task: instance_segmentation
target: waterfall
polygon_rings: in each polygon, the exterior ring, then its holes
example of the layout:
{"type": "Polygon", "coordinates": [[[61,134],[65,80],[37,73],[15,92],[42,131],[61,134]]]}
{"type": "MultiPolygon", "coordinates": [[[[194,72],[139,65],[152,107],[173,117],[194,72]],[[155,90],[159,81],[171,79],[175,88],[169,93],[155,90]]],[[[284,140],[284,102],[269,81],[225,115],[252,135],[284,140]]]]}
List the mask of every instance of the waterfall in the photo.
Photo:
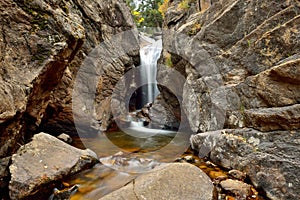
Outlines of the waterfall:
{"type": "Polygon", "coordinates": [[[143,85],[138,92],[138,101],[137,108],[139,109],[141,108],[148,103],[153,102],[159,93],[157,86],[156,76],[157,72],[157,62],[161,54],[162,48],[162,41],[161,39],[157,40],[141,35],[141,39],[146,45],[141,48],[140,51],[141,66],[140,67],[140,81],[141,85],[143,85]]]}

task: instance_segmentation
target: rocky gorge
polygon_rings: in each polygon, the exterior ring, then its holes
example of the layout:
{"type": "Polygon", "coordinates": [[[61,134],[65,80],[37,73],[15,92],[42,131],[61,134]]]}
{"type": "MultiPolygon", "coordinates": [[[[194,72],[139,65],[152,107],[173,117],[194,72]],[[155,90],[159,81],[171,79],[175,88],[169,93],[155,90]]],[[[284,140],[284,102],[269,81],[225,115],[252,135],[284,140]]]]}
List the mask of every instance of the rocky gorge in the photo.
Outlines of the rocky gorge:
{"type": "MultiPolygon", "coordinates": [[[[267,199],[299,199],[300,139],[300,54],[300,2],[296,0],[285,1],[249,0],[169,0],[165,11],[162,32],[163,48],[157,71],[159,95],[145,113],[157,127],[168,129],[178,128],[181,123],[186,125],[181,130],[191,130],[190,145],[198,157],[229,172],[210,179],[200,168],[186,163],[159,164],[146,160],[154,170],[139,176],[122,175],[123,182],[106,195],[95,195],[92,199],[248,199],[258,191],[267,199]],[[162,84],[171,81],[176,88],[176,95],[162,84]],[[169,74],[169,70],[175,70],[184,78],[183,82],[169,74]],[[226,191],[231,195],[220,195],[226,191]]],[[[99,155],[88,149],[80,150],[56,139],[62,132],[75,138],[79,133],[96,135],[104,131],[115,129],[115,118],[123,119],[126,114],[122,109],[118,110],[118,116],[113,116],[111,107],[122,107],[128,90],[118,91],[119,99],[113,98],[114,88],[125,73],[138,67],[140,63],[140,38],[128,7],[123,0],[100,1],[94,0],[1,0],[0,5],[1,14],[0,57],[0,199],[47,199],[55,187],[62,185],[68,189],[68,196],[60,196],[59,190],[50,198],[67,199],[81,186],[66,184],[63,180],[93,166],[99,167],[99,155]]],[[[136,84],[129,81],[128,86],[136,84]]],[[[108,175],[104,172],[102,179],[108,175]]]]}

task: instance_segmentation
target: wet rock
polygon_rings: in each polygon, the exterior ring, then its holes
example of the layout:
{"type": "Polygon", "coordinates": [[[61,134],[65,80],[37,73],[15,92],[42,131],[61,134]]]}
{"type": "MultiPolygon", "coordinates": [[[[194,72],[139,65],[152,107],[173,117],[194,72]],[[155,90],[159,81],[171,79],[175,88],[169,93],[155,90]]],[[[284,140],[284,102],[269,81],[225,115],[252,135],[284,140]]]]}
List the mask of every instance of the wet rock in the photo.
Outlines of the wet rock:
{"type": "Polygon", "coordinates": [[[194,156],[188,155],[190,156],[185,156],[183,159],[188,162],[193,162],[196,160],[192,157],[194,156]]]}
{"type": "Polygon", "coordinates": [[[132,182],[124,187],[101,198],[101,200],[120,199],[160,199],[164,200],[171,199],[177,200],[181,199],[200,200],[209,200],[213,199],[214,193],[214,187],[211,181],[207,175],[196,167],[190,164],[177,163],[175,164],[169,164],[156,168],[152,171],[148,173],[142,175],[137,178],[132,182]]]}
{"type": "Polygon", "coordinates": [[[226,179],[228,177],[224,172],[220,171],[210,171],[208,174],[211,179],[218,181],[226,179]]]}
{"type": "Polygon", "coordinates": [[[10,199],[16,199],[37,198],[42,199],[46,196],[49,197],[51,192],[55,185],[55,182],[61,180],[61,179],[74,174],[94,165],[98,161],[95,153],[88,149],[86,150],[82,150],[72,147],[52,136],[45,133],[39,133],[33,137],[31,142],[21,147],[12,157],[12,163],[10,167],[11,179],[9,185],[10,199]]]}
{"type": "Polygon", "coordinates": [[[222,181],[220,184],[223,189],[230,192],[236,196],[238,200],[239,199],[245,199],[249,196],[251,195],[251,186],[243,182],[236,180],[229,179],[222,181]]]}
{"type": "Polygon", "coordinates": [[[107,157],[100,158],[100,162],[106,166],[107,166],[113,169],[125,172],[135,173],[139,173],[149,171],[156,167],[160,165],[160,163],[153,159],[145,158],[140,158],[135,156],[115,154],[115,155],[107,157]]]}
{"type": "Polygon", "coordinates": [[[78,189],[78,185],[75,185],[70,188],[65,189],[61,190],[59,190],[56,188],[55,187],[53,194],[47,199],[50,200],[63,200],[70,199],[71,196],[76,193],[78,189]]]}
{"type": "Polygon", "coordinates": [[[68,135],[64,133],[63,133],[58,136],[56,137],[59,139],[69,144],[73,143],[72,142],[72,138],[68,135]]]}
{"type": "MultiPolygon", "coordinates": [[[[168,129],[175,130],[179,128],[180,122],[179,123],[180,117],[180,113],[176,113],[177,108],[175,110],[164,100],[162,98],[159,94],[158,96],[150,109],[149,114],[149,119],[150,117],[152,127],[162,129],[168,129]]],[[[173,97],[172,97],[168,99],[170,100],[175,98],[173,97]]],[[[173,100],[176,101],[176,100],[177,99],[173,100]]]]}
{"type": "Polygon", "coordinates": [[[205,154],[215,163],[228,169],[236,169],[247,174],[253,184],[257,188],[261,188],[266,194],[269,199],[295,199],[299,198],[299,193],[300,183],[299,178],[300,174],[300,162],[298,158],[300,154],[300,131],[284,131],[262,132],[251,129],[242,129],[240,130],[223,130],[200,134],[191,137],[191,142],[194,149],[198,150],[200,155],[205,154]]]}

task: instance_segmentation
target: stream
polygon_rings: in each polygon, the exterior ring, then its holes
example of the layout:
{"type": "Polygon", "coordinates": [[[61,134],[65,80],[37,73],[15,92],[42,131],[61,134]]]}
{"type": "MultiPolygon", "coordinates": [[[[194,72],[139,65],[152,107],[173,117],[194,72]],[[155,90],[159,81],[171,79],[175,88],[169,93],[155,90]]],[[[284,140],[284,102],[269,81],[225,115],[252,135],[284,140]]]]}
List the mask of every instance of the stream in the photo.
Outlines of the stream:
{"type": "MultiPolygon", "coordinates": [[[[200,159],[189,147],[183,155],[179,155],[176,159],[169,160],[175,155],[172,151],[166,152],[162,155],[154,154],[155,150],[163,146],[173,138],[173,135],[161,135],[153,136],[152,139],[146,138],[139,138],[133,137],[121,131],[117,131],[99,135],[95,138],[78,138],[73,141],[73,145],[79,148],[85,148],[83,144],[87,144],[96,152],[99,157],[101,162],[90,169],[73,176],[63,182],[64,187],[78,186],[77,192],[72,195],[70,199],[73,200],[97,200],[105,195],[118,189],[130,182],[138,176],[166,162],[188,162],[198,167],[202,170],[213,180],[220,178],[224,179],[229,178],[228,171],[217,166],[210,161],[205,159],[200,159]],[[111,146],[110,141],[120,148],[118,152],[116,148],[106,148],[111,146]],[[110,140],[105,139],[106,137],[110,140]]],[[[255,197],[246,199],[253,200],[264,200],[261,196],[255,194],[255,197]]]]}
{"type": "Polygon", "coordinates": [[[84,172],[74,176],[70,179],[65,181],[64,186],[72,186],[77,184],[79,186],[78,190],[71,198],[71,200],[80,199],[92,199],[90,200],[98,199],[107,194],[125,185],[139,175],[150,170],[164,162],[168,162],[170,157],[174,156],[172,150],[168,152],[164,151],[163,155],[153,153],[157,149],[159,149],[171,141],[175,132],[169,132],[169,134],[161,134],[148,138],[141,138],[133,137],[123,132],[120,131],[116,132],[110,132],[100,135],[95,138],[76,138],[73,145],[80,148],[84,148],[83,143],[93,149],[99,157],[102,164],[98,164],[93,168],[84,172]],[[114,145],[110,145],[111,141],[114,145]],[[116,145],[119,149],[115,149],[116,145]]]}

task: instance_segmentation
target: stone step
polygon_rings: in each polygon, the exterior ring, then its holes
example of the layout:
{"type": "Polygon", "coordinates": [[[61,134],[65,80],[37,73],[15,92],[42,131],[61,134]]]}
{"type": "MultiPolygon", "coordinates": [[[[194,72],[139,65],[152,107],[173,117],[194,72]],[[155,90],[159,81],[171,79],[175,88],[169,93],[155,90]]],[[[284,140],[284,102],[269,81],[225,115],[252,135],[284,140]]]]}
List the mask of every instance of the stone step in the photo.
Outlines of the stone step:
{"type": "Polygon", "coordinates": [[[257,129],[261,131],[287,130],[300,129],[300,104],[296,104],[296,105],[281,107],[265,108],[255,109],[245,110],[244,116],[245,118],[245,122],[247,127],[251,127],[257,129]]]}

